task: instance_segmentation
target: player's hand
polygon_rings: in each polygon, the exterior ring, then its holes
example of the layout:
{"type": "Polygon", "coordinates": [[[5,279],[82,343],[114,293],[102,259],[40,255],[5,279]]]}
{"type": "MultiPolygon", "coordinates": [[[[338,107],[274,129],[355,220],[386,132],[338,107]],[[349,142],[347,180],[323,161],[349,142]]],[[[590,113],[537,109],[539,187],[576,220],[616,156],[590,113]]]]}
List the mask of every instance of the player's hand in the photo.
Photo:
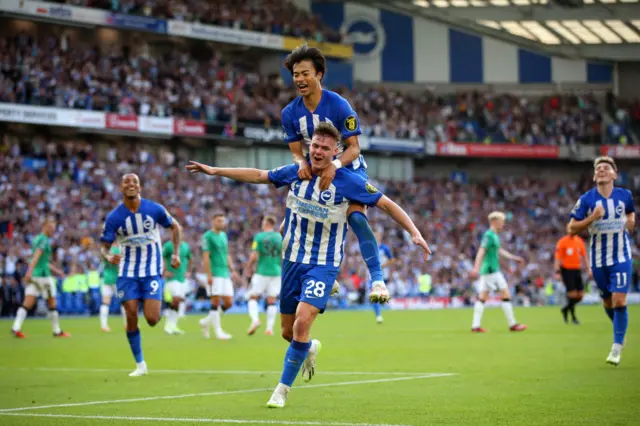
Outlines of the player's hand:
{"type": "Polygon", "coordinates": [[[319,187],[321,191],[327,190],[335,177],[337,169],[333,163],[330,163],[322,172],[320,179],[319,187]]]}
{"type": "Polygon", "coordinates": [[[24,276],[24,282],[27,283],[31,282],[32,276],[32,271],[27,271],[24,276]]]}
{"type": "Polygon", "coordinates": [[[298,177],[303,180],[311,180],[312,178],[312,173],[311,168],[307,161],[305,160],[306,161],[301,161],[299,164],[298,177]]]}
{"type": "Polygon", "coordinates": [[[190,271],[187,271],[185,274],[185,278],[187,279],[191,279],[191,275],[192,275],[190,271]]]}
{"type": "Polygon", "coordinates": [[[593,279],[593,271],[589,268],[587,271],[587,275],[589,279],[593,279]]]}
{"type": "Polygon", "coordinates": [[[424,253],[423,257],[425,262],[428,258],[428,254],[429,255],[432,253],[428,245],[420,233],[413,235],[412,238],[413,243],[417,245],[423,249],[424,253]]]}
{"type": "Polygon", "coordinates": [[[175,269],[179,268],[181,264],[181,261],[179,255],[175,254],[173,254],[171,260],[171,266],[175,269]]]}
{"type": "Polygon", "coordinates": [[[598,204],[593,211],[591,215],[595,217],[595,219],[600,219],[604,217],[605,213],[604,207],[600,204],[598,204]]]}
{"type": "Polygon", "coordinates": [[[523,257],[517,256],[515,259],[516,262],[523,265],[526,264],[526,260],[523,257]]]}
{"type": "Polygon", "coordinates": [[[479,277],[479,273],[478,269],[474,267],[469,273],[469,277],[472,279],[477,279],[479,277]]]}
{"type": "Polygon", "coordinates": [[[218,168],[199,163],[194,161],[190,161],[186,168],[191,174],[203,173],[209,175],[216,175],[217,169],[218,168]]]}
{"type": "Polygon", "coordinates": [[[213,278],[210,274],[207,278],[207,284],[211,286],[212,284],[213,286],[213,278]]]}
{"type": "Polygon", "coordinates": [[[121,255],[119,254],[113,254],[115,255],[111,255],[107,260],[110,264],[116,265],[120,265],[119,264],[121,260],[121,255]]]}
{"type": "Polygon", "coordinates": [[[234,283],[239,281],[240,279],[240,278],[239,274],[235,271],[233,271],[232,274],[232,281],[234,281],[234,283]]]}

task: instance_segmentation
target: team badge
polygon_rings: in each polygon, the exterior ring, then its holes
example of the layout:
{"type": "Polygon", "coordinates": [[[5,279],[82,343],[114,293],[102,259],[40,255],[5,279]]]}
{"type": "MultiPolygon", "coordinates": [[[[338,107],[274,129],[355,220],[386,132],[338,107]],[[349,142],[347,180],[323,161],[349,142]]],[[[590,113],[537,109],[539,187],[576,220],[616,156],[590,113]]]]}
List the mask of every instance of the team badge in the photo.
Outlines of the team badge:
{"type": "Polygon", "coordinates": [[[374,187],[374,186],[367,182],[365,185],[365,188],[368,193],[373,194],[380,192],[378,190],[378,189],[374,187]]]}
{"type": "Polygon", "coordinates": [[[357,121],[355,116],[351,115],[347,117],[345,121],[345,128],[350,131],[352,131],[356,130],[357,126],[357,121]]]}

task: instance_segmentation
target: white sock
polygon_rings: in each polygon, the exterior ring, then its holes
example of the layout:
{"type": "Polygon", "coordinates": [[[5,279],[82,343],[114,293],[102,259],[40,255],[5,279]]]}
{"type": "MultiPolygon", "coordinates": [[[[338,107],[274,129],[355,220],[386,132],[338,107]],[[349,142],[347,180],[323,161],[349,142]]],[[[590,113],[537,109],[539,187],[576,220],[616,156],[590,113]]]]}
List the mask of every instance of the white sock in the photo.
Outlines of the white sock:
{"type": "Polygon", "coordinates": [[[220,334],[222,332],[221,323],[220,313],[219,308],[218,309],[212,310],[210,311],[209,316],[213,329],[216,334],[220,334]]]}
{"type": "Polygon", "coordinates": [[[504,312],[506,318],[510,327],[516,325],[516,321],[514,316],[513,309],[511,301],[503,301],[502,304],[502,308],[504,312]]]}
{"type": "Polygon", "coordinates": [[[186,310],[186,305],[185,301],[181,301],[179,305],[178,311],[179,313],[179,318],[181,318],[185,316],[186,310]]]}
{"type": "Polygon", "coordinates": [[[612,347],[612,352],[615,352],[620,353],[622,351],[623,345],[615,343],[614,343],[612,347]]]}
{"type": "Polygon", "coordinates": [[[146,362],[145,361],[141,361],[143,362],[136,363],[137,368],[139,369],[146,370],[147,368],[146,362]]]}
{"type": "Polygon", "coordinates": [[[248,302],[248,313],[253,324],[259,322],[259,311],[258,304],[257,300],[251,299],[248,302]]]}
{"type": "Polygon", "coordinates": [[[180,317],[179,312],[178,310],[172,310],[173,320],[173,324],[174,328],[178,328],[178,322],[180,317]]]}
{"type": "Polygon", "coordinates": [[[52,329],[55,334],[60,334],[61,330],[59,323],[59,314],[57,310],[52,310],[54,311],[49,311],[49,315],[48,315],[51,320],[52,324],[52,329]]]}
{"type": "Polygon", "coordinates": [[[481,301],[477,300],[474,306],[474,310],[472,328],[478,328],[481,326],[481,322],[484,309],[484,305],[481,301]]]}
{"type": "Polygon", "coordinates": [[[18,309],[14,323],[12,329],[14,331],[21,331],[22,326],[25,319],[27,315],[27,310],[23,307],[22,306],[18,309]]]}
{"type": "Polygon", "coordinates": [[[121,305],[120,309],[122,318],[123,319],[123,323],[126,328],[127,323],[125,307],[121,305]]]}
{"type": "Polygon", "coordinates": [[[99,309],[99,313],[101,328],[105,329],[108,328],[108,324],[109,306],[105,304],[102,304],[99,309]]]}
{"type": "Polygon", "coordinates": [[[165,318],[166,316],[165,322],[166,320],[165,326],[165,330],[169,330],[170,331],[174,329],[176,321],[175,320],[175,313],[172,309],[168,309],[167,308],[165,318]]]}
{"type": "Polygon", "coordinates": [[[274,305],[268,305],[266,311],[267,325],[266,327],[268,331],[273,331],[277,315],[277,307],[274,305]]]}

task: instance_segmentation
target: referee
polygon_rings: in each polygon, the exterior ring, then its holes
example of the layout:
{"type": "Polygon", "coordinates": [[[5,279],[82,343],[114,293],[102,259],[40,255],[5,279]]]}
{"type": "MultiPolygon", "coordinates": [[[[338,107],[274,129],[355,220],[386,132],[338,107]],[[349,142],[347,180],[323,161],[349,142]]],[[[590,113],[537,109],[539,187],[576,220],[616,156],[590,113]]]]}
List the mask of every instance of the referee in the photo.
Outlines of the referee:
{"type": "Polygon", "coordinates": [[[567,234],[559,240],[556,246],[554,266],[555,276],[557,280],[561,278],[566,288],[567,303],[561,310],[565,323],[568,323],[568,314],[571,314],[573,324],[579,325],[581,323],[577,319],[575,313],[575,305],[581,301],[584,295],[584,286],[582,278],[581,269],[584,266],[587,270],[589,278],[592,278],[592,273],[584,242],[579,236],[571,233],[567,226],[567,234]]]}

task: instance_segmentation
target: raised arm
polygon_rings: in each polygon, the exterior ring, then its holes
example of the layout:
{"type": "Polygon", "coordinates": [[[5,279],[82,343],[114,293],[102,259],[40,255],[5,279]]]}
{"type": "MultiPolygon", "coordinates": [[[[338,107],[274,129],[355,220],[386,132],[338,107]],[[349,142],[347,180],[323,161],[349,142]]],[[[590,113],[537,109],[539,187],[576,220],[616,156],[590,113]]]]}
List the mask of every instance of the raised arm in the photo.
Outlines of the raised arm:
{"type": "Polygon", "coordinates": [[[268,170],[264,170],[249,168],[219,168],[206,165],[194,161],[190,161],[186,168],[191,174],[203,173],[209,175],[226,177],[240,182],[260,184],[266,184],[270,183],[268,176],[268,170]]]}
{"type": "Polygon", "coordinates": [[[431,252],[428,246],[417,227],[415,225],[413,221],[403,209],[389,198],[383,195],[376,204],[376,206],[384,211],[406,230],[411,236],[414,243],[422,248],[424,252],[424,259],[426,260],[431,252]]]}

